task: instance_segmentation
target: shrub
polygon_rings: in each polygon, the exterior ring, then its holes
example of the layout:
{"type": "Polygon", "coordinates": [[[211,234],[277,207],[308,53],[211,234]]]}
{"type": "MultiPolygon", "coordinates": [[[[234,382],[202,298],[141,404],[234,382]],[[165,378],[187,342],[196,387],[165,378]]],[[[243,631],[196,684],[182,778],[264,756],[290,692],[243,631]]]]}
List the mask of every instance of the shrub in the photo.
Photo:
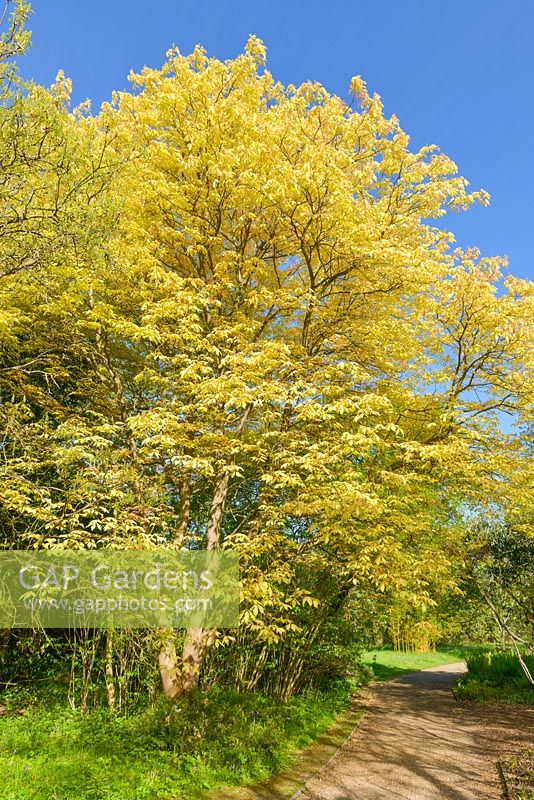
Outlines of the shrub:
{"type": "MultiPolygon", "coordinates": [[[[487,702],[529,704],[534,702],[534,690],[527,678],[516,655],[509,652],[489,652],[473,655],[467,659],[468,672],[459,680],[455,690],[458,697],[479,702],[487,702]]],[[[524,656],[524,660],[530,672],[534,673],[534,656],[524,656]]]]}

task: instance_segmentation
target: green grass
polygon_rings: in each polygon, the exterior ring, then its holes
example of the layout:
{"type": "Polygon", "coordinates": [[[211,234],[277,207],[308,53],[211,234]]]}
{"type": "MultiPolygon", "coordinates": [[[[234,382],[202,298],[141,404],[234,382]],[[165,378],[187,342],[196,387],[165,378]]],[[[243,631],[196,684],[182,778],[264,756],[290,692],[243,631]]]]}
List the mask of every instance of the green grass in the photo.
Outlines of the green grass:
{"type": "Polygon", "coordinates": [[[468,646],[441,647],[435,651],[427,652],[401,652],[388,649],[380,649],[367,651],[362,654],[362,662],[372,668],[376,680],[385,681],[410,672],[464,660],[471,655],[488,648],[484,646],[468,646]]]}
{"type": "Polygon", "coordinates": [[[102,710],[83,715],[57,704],[46,710],[42,706],[28,707],[23,715],[13,708],[0,718],[0,783],[2,800],[190,800],[203,797],[208,789],[216,785],[254,783],[289,765],[296,751],[318,736],[346,706],[351,692],[346,684],[339,684],[326,692],[294,698],[283,707],[272,699],[253,694],[241,695],[225,690],[197,694],[173,706],[163,701],[153,708],[127,718],[115,717],[102,710]]]}

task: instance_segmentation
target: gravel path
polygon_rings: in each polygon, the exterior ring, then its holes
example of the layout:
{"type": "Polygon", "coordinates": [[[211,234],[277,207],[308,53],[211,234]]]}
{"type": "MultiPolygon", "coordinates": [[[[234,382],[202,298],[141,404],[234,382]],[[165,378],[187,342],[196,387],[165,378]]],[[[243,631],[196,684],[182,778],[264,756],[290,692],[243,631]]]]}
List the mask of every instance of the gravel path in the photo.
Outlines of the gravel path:
{"type": "Polygon", "coordinates": [[[534,745],[534,709],[529,707],[473,707],[457,703],[450,690],[456,679],[465,669],[463,662],[414,673],[376,687],[371,694],[363,721],[323,770],[307,783],[305,788],[298,796],[299,800],[496,800],[504,796],[496,764],[498,759],[523,747],[534,745]]]}

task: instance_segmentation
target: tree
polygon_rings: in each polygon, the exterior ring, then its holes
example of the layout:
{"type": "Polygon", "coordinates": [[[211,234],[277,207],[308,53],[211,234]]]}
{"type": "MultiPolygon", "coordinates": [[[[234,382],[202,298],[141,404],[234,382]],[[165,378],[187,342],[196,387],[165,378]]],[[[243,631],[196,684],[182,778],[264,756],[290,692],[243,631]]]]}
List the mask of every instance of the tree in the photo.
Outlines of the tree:
{"type": "MultiPolygon", "coordinates": [[[[292,563],[337,556],[354,582],[372,579],[383,589],[394,584],[415,602],[426,596],[433,581],[447,580],[447,546],[435,532],[436,520],[449,509],[444,490],[480,492],[487,489],[483,449],[496,408],[527,408],[532,386],[521,373],[528,336],[529,287],[512,280],[505,300],[495,294],[500,259],[477,261],[477,253],[450,251],[451,236],[425,221],[488,199],[484,192],[469,194],[453,163],[432,146],[413,154],[396,118],[385,119],[379,97],[369,97],[359,77],[350,84],[359,108],[353,110],[316,84],[284,88],[262,69],[265,49],[253,36],[242,56],[225,63],[208,58],[200,47],[188,58],[172,50],[162,70],[147,69],[133,78],[134,94],[121,93],[101,114],[101,123],[116,134],[117,152],[134,155],[119,191],[125,200],[119,244],[121,262],[129,259],[145,277],[145,304],[132,336],[145,348],[147,363],[137,381],[150,388],[151,402],[128,418],[139,442],[138,463],[162,478],[164,493],[179,499],[182,516],[173,541],[182,545],[184,532],[206,548],[237,547],[245,564],[263,562],[262,580],[246,581],[244,620],[266,636],[279,634],[287,621],[286,588],[292,586],[292,563]],[[493,340],[503,312],[510,321],[509,332],[493,340]],[[466,394],[480,389],[479,375],[488,395],[482,399],[466,394]],[[423,389],[430,382],[440,386],[430,397],[423,389]]],[[[209,634],[190,630],[180,662],[169,647],[163,656],[173,693],[195,686],[209,634]]],[[[305,600],[296,591],[289,604],[305,600]]]]}
{"type": "Polygon", "coordinates": [[[26,51],[30,43],[30,34],[25,29],[25,24],[30,12],[30,5],[22,0],[4,0],[3,7],[0,16],[0,101],[5,102],[12,87],[12,82],[17,79],[15,58],[26,51]],[[10,8],[14,9],[8,14],[10,8]]]}
{"type": "Polygon", "coordinates": [[[69,113],[70,82],[61,72],[49,90],[19,80],[10,57],[22,51],[29,40],[22,26],[28,13],[28,5],[18,2],[3,38],[0,65],[0,202],[2,209],[0,228],[0,401],[2,472],[0,516],[4,544],[11,546],[43,543],[49,530],[61,530],[60,518],[66,507],[62,499],[70,479],[60,471],[73,458],[60,425],[76,418],[75,388],[86,367],[87,349],[76,323],[91,304],[91,285],[97,278],[95,264],[104,260],[102,244],[112,227],[115,211],[103,201],[104,191],[117,166],[107,159],[108,140],[79,110],[69,113]]]}
{"type": "MultiPolygon", "coordinates": [[[[16,161],[21,209],[38,194],[45,215],[16,214],[29,222],[14,236],[16,256],[0,287],[10,316],[5,335],[3,479],[2,517],[6,544],[46,547],[151,547],[233,549],[241,555],[242,640],[285,659],[292,641],[299,653],[321,641],[336,615],[365,594],[391,597],[391,602],[418,610],[455,583],[452,568],[462,547],[462,506],[483,503],[488,495],[505,508],[515,501],[517,476],[525,472],[525,444],[498,429],[502,409],[526,418],[532,405],[532,285],[509,278],[503,296],[496,292],[503,261],[452,248],[452,236],[431,221],[488,199],[484,192],[469,193],[454,164],[434,146],[413,153],[396,117],[385,118],[379,96],[369,97],[361,78],[353,78],[351,108],[317,84],[283,87],[264,68],[264,45],[252,36],[243,54],[225,63],[207,57],[200,47],[187,57],[171,50],[163,67],[133,76],[133,92],[120,93],[95,116],[66,110],[67,82],[61,77],[53,91],[35,90],[18,100],[30,153],[46,120],[47,168],[16,161]]],[[[173,698],[196,687],[209,646],[229,642],[233,636],[199,628],[186,631],[183,643],[173,631],[161,631],[160,668],[165,692],[173,698]]],[[[300,678],[296,671],[281,690],[285,697],[300,678]]],[[[15,109],[5,109],[9,126],[17,125],[15,109]]],[[[298,671],[300,657],[285,662],[298,671]]]]}
{"type": "Polygon", "coordinates": [[[534,538],[506,522],[480,519],[475,522],[470,533],[470,575],[480,595],[488,607],[500,630],[503,641],[509,640],[514,647],[527,676],[532,683],[532,679],[522,659],[518,645],[522,645],[534,652],[534,538]]]}

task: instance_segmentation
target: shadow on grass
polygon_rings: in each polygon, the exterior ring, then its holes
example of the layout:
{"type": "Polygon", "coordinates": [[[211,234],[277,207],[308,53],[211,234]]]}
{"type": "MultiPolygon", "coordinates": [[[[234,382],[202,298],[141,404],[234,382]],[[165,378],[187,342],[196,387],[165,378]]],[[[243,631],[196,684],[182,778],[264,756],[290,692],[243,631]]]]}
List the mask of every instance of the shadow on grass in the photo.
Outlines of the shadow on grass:
{"type": "Polygon", "coordinates": [[[386,681],[405,674],[411,670],[401,667],[395,667],[372,661],[365,661],[364,663],[373,670],[375,679],[381,681],[386,681]]]}
{"type": "Polygon", "coordinates": [[[375,681],[386,681],[413,672],[464,660],[472,655],[481,653],[495,646],[483,644],[480,645],[441,646],[436,651],[424,652],[413,652],[395,651],[390,648],[386,648],[370,651],[364,654],[361,662],[373,670],[375,681]]]}

